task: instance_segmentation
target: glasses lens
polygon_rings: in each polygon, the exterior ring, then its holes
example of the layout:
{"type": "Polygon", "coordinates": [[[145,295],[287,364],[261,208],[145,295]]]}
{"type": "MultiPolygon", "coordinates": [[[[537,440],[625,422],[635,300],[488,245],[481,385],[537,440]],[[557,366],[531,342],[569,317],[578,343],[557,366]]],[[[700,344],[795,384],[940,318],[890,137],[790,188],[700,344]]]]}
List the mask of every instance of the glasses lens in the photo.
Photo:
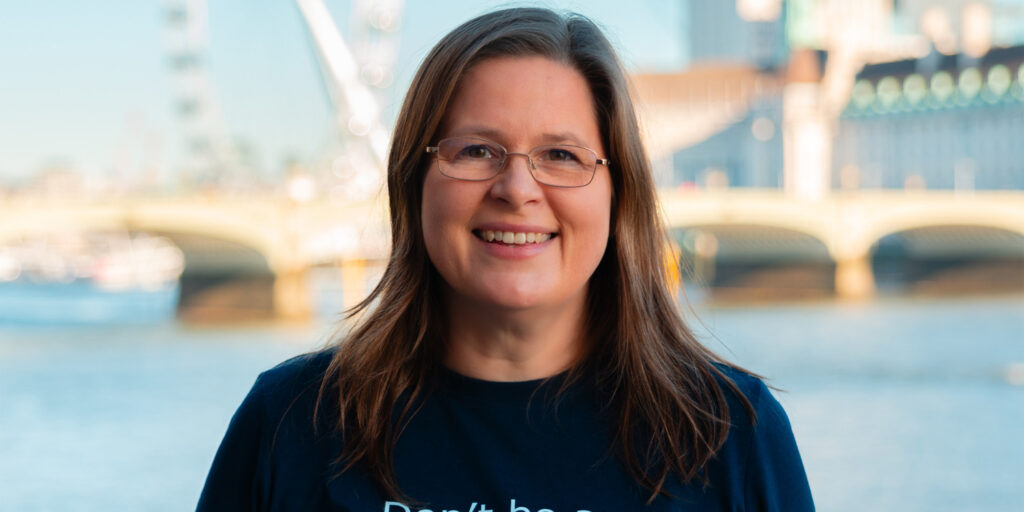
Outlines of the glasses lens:
{"type": "Polygon", "coordinates": [[[530,155],[536,167],[535,176],[537,180],[548,185],[566,187],[576,187],[586,185],[592,180],[596,167],[597,158],[595,152],[582,147],[565,145],[545,146],[535,148],[530,155]]]}
{"type": "Polygon", "coordinates": [[[505,150],[495,143],[481,139],[467,138],[453,138],[440,141],[438,147],[439,167],[443,174],[453,178],[465,180],[488,180],[498,173],[505,155],[505,150]]]}
{"type": "MultiPolygon", "coordinates": [[[[458,137],[440,140],[437,152],[439,169],[444,175],[455,179],[473,181],[483,181],[488,180],[499,174],[508,155],[504,147],[492,141],[470,137],[458,137]]],[[[537,181],[547,185],[559,187],[581,187],[591,183],[596,170],[597,156],[592,150],[583,147],[570,145],[553,145],[534,148],[528,155],[531,162],[531,172],[537,181]]]]}

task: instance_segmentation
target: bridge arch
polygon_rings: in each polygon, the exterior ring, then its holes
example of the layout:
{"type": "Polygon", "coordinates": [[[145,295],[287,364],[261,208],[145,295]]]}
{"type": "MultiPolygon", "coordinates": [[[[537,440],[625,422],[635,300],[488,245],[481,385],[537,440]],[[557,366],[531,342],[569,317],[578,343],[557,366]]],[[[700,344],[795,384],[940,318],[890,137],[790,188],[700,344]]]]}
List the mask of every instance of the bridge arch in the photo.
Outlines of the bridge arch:
{"type": "Polygon", "coordinates": [[[104,232],[144,232],[167,237],[183,251],[185,258],[180,305],[186,308],[212,299],[225,312],[234,307],[245,316],[265,316],[275,312],[288,316],[304,316],[308,310],[307,292],[304,281],[304,267],[298,256],[300,243],[288,234],[288,220],[277,205],[251,201],[239,204],[203,200],[179,201],[153,200],[90,204],[38,204],[14,205],[0,221],[0,245],[49,234],[104,232]]]}
{"type": "Polygon", "coordinates": [[[120,201],[115,204],[32,204],[10,207],[0,222],[0,244],[42,233],[129,231],[190,234],[228,242],[252,249],[264,256],[270,269],[275,273],[286,271],[296,264],[297,246],[285,233],[287,221],[273,204],[261,208],[259,202],[246,202],[230,203],[198,200],[186,201],[120,201]]]}
{"type": "Polygon", "coordinates": [[[767,224],[737,224],[709,223],[675,227],[671,231],[674,240],[679,244],[681,251],[681,265],[685,274],[698,283],[709,286],[716,299],[730,300],[734,299],[745,300],[759,296],[806,298],[826,296],[833,294],[835,266],[825,241],[810,233],[767,224]]]}
{"type": "Polygon", "coordinates": [[[981,222],[944,222],[940,219],[908,219],[901,222],[896,222],[876,228],[870,233],[869,238],[873,240],[872,246],[877,245],[879,241],[887,237],[904,233],[924,230],[937,229],[964,231],[988,231],[1002,233],[1010,235],[1016,239],[1024,240],[1024,225],[1014,223],[1005,219],[999,219],[992,222],[985,221],[981,222]]]}
{"type": "Polygon", "coordinates": [[[882,237],[871,248],[871,265],[877,284],[904,291],[934,293],[958,293],[976,290],[995,291],[1024,291],[1024,235],[1016,230],[1009,230],[998,227],[960,224],[950,225],[933,224],[892,232],[882,237]]]}

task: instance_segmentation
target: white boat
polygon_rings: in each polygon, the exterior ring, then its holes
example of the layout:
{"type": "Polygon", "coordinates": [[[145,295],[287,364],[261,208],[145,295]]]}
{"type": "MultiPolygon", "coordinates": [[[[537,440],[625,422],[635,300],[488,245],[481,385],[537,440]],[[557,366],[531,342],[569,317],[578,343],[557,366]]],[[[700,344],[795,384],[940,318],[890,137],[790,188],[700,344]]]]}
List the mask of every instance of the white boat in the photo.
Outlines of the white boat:
{"type": "Polygon", "coordinates": [[[15,245],[0,248],[0,324],[67,324],[144,323],[174,319],[179,293],[178,280],[184,268],[184,258],[181,250],[166,238],[144,234],[107,233],[56,236],[27,240],[15,245]]]}

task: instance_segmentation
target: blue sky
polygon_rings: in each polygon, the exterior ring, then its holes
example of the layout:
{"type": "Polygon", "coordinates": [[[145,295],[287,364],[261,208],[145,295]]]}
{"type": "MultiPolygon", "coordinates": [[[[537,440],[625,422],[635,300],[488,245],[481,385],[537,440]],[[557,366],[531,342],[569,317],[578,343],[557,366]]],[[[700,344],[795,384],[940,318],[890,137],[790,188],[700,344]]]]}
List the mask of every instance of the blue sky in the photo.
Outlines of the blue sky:
{"type": "MultiPolygon", "coordinates": [[[[173,84],[166,62],[163,0],[103,0],[99,1],[51,0],[22,2],[5,0],[0,11],[0,185],[18,184],[48,165],[63,163],[94,177],[115,175],[130,180],[146,165],[161,167],[165,180],[180,161],[180,125],[172,112],[173,84]]],[[[315,161],[333,142],[329,105],[302,18],[292,0],[210,0],[210,68],[229,135],[246,140],[254,149],[263,173],[276,174],[286,160],[315,161]]],[[[526,2],[452,0],[444,1],[406,0],[396,72],[395,103],[399,102],[410,77],[423,56],[444,33],[474,15],[504,5],[539,5],[582,12],[604,26],[632,70],[670,70],[684,65],[682,0],[636,0],[623,7],[621,0],[569,0],[526,2]]],[[[347,32],[348,0],[325,0],[343,33],[347,32]]],[[[393,106],[383,106],[393,116],[393,106]]]]}

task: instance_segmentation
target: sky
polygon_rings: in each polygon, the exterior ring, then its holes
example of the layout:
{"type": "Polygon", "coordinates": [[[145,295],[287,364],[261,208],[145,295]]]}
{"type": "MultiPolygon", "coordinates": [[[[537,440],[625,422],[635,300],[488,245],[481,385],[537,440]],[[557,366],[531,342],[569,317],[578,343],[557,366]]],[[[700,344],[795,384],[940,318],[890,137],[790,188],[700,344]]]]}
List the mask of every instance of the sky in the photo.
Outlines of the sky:
{"type": "MultiPolygon", "coordinates": [[[[166,182],[182,160],[182,125],[172,108],[176,90],[167,62],[164,0],[32,1],[0,0],[0,187],[21,185],[43,169],[64,165],[88,176],[134,180],[145,169],[158,171],[166,182]]],[[[286,161],[315,162],[335,144],[330,105],[307,30],[294,0],[209,0],[209,69],[228,135],[251,146],[258,171],[270,176],[280,175],[286,161]]],[[[628,68],[634,71],[663,71],[679,69],[685,61],[683,0],[633,0],[625,9],[621,0],[552,0],[527,2],[451,0],[405,0],[392,101],[384,106],[386,120],[390,120],[416,67],[435,42],[449,30],[477,14],[505,5],[537,5],[581,12],[603,26],[628,68]]],[[[344,36],[348,31],[349,0],[325,0],[344,36]]]]}

